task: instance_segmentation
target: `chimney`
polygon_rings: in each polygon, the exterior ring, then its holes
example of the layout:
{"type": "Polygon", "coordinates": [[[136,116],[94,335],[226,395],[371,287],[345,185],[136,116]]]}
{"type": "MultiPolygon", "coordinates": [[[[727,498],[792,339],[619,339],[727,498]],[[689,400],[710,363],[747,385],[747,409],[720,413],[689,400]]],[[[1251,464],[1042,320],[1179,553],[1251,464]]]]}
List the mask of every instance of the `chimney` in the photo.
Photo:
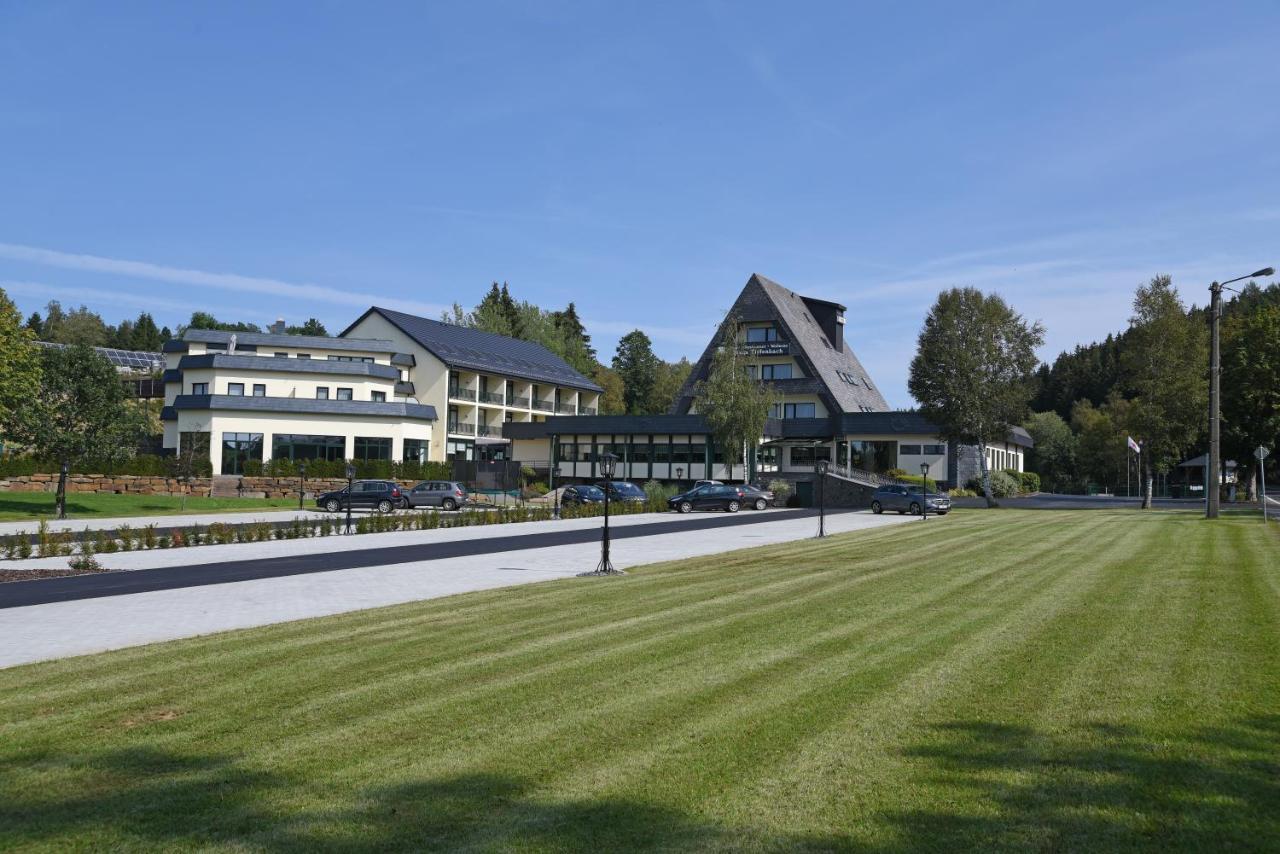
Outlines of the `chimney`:
{"type": "Polygon", "coordinates": [[[272,334],[284,334],[286,327],[285,321],[282,317],[278,317],[275,323],[268,326],[268,332],[272,334]]]}
{"type": "Polygon", "coordinates": [[[805,297],[800,297],[835,351],[842,352],[844,345],[845,306],[828,301],[805,297]]]}

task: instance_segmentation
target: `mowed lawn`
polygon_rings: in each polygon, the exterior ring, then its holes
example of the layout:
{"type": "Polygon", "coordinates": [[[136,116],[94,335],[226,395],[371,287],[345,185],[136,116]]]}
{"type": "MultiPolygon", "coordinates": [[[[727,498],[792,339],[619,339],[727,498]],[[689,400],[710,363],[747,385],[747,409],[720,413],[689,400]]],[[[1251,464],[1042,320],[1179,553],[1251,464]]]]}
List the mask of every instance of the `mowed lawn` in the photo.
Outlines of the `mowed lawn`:
{"type": "Polygon", "coordinates": [[[1209,523],[1182,511],[975,511],[863,533],[642,569],[620,579],[573,579],[0,671],[0,848],[316,850],[439,849],[561,851],[668,850],[1280,850],[1280,527],[1240,516],[1209,523]]]}
{"type": "MultiPolygon", "coordinates": [[[[248,511],[264,508],[297,508],[297,499],[268,499],[188,497],[184,505],[181,497],[156,495],[69,493],[67,500],[68,524],[80,519],[119,517],[173,515],[217,512],[248,511]]],[[[43,517],[53,521],[55,498],[53,493],[7,493],[0,493],[0,521],[19,521],[29,519],[36,523],[43,517]]]]}

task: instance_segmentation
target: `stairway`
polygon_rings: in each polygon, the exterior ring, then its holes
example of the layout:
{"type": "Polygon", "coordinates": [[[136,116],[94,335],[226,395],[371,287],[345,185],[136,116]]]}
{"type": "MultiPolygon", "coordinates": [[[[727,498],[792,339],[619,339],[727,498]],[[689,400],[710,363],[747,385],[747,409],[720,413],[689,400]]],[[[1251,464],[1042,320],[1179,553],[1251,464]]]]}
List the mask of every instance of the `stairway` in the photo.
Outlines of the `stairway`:
{"type": "Polygon", "coordinates": [[[240,477],[233,475],[227,476],[213,476],[211,483],[211,489],[210,493],[211,497],[240,497],[241,494],[239,490],[240,481],[240,477]]]}

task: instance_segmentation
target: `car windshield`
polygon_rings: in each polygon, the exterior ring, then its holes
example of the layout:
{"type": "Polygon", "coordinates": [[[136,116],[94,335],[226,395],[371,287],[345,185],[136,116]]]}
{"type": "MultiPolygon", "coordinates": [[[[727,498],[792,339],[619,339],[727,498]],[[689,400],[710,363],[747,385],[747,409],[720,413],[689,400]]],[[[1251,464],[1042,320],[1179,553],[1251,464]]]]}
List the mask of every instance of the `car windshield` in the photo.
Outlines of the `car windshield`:
{"type": "Polygon", "coordinates": [[[578,494],[585,498],[596,499],[603,499],[603,490],[597,487],[588,485],[576,487],[578,494]]]}
{"type": "Polygon", "coordinates": [[[611,482],[611,486],[614,492],[620,495],[627,496],[644,496],[643,490],[636,485],[629,482],[611,482]]]}

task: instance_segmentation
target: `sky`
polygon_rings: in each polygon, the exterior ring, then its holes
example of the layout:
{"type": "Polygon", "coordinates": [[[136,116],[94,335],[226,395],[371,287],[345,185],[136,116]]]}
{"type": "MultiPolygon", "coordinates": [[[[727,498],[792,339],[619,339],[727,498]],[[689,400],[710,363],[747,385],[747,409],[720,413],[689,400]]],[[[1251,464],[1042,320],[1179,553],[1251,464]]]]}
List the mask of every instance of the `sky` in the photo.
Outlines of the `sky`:
{"type": "Polygon", "coordinates": [[[112,323],[146,310],[172,328],[198,310],[261,324],[317,317],[336,333],[372,303],[434,316],[455,301],[474,306],[492,281],[507,281],[516,297],[553,309],[574,301],[606,363],[620,335],[640,327],[663,358],[697,357],[749,275],[758,271],[798,292],[848,305],[847,337],[892,406],[911,406],[906,372],[924,316],[941,288],[970,285],[999,294],[1047,330],[1042,358],[1126,327],[1134,288],[1156,274],[1171,274],[1188,302],[1204,303],[1209,282],[1280,263],[1280,60],[1280,4],[1266,3],[564,3],[76,3],[0,0],[0,285],[27,314],[53,299],[94,309],[112,323]]]}

